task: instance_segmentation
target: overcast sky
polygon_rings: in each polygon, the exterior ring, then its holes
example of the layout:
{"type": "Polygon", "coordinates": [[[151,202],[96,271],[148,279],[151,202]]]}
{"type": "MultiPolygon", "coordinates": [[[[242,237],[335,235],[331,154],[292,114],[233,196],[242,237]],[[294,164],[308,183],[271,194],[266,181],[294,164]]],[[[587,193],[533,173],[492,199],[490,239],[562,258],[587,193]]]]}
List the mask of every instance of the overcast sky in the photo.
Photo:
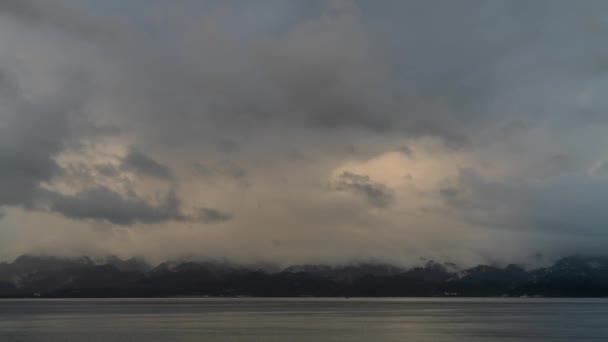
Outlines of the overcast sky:
{"type": "Polygon", "coordinates": [[[316,262],[385,261],[409,266],[430,259],[467,265],[479,263],[536,262],[574,253],[605,253],[608,236],[608,1],[537,0],[296,1],[6,0],[0,1],[0,260],[9,260],[23,253],[74,255],[115,254],[122,257],[143,256],[155,261],[178,258],[222,258],[247,263],[270,262],[284,264],[316,262]]]}

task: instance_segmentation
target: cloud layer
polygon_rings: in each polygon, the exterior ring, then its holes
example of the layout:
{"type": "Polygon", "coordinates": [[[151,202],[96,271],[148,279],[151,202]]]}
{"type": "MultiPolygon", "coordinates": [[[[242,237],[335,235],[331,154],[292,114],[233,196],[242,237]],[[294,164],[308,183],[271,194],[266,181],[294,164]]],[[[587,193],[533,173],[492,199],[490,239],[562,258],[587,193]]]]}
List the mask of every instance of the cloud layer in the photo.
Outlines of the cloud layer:
{"type": "Polygon", "coordinates": [[[409,1],[360,2],[356,1],[176,1],[58,1],[4,1],[0,6],[0,219],[0,260],[26,252],[139,254],[157,260],[182,256],[224,258],[250,262],[339,262],[377,260],[413,265],[422,257],[468,264],[480,262],[524,262],[538,253],[552,257],[579,252],[600,252],[608,239],[605,232],[606,144],[606,101],[602,91],[608,84],[606,3],[602,1],[409,1]]]}

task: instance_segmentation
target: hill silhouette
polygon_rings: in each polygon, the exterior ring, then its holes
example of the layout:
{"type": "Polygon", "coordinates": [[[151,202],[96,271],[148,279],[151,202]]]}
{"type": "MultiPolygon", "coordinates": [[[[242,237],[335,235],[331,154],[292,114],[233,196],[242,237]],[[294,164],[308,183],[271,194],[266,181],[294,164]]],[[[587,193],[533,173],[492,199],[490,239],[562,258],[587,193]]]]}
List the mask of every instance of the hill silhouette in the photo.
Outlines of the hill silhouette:
{"type": "Polygon", "coordinates": [[[122,260],[116,257],[97,259],[86,257],[72,259],[53,257],[24,255],[9,263],[0,263],[0,297],[156,297],[179,296],[250,296],[273,297],[291,296],[340,297],[370,297],[455,296],[470,297],[499,296],[592,297],[608,297],[608,257],[572,256],[558,260],[553,266],[528,271],[518,265],[509,265],[505,267],[482,265],[458,271],[452,264],[443,264],[431,261],[424,265],[408,269],[384,264],[367,263],[344,265],[297,265],[281,269],[276,268],[243,266],[222,262],[164,262],[154,267],[139,259],[122,260]]]}

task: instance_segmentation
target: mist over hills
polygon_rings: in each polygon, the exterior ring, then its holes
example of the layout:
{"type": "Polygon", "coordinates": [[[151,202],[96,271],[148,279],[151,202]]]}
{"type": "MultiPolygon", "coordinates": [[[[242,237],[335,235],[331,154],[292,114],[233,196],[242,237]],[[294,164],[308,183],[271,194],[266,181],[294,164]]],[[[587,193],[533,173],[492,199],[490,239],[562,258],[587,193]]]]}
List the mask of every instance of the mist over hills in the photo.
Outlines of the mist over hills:
{"type": "Polygon", "coordinates": [[[548,267],[529,270],[517,265],[509,265],[505,267],[483,265],[461,270],[454,264],[429,261],[423,265],[407,269],[387,264],[365,263],[342,265],[296,265],[283,268],[265,265],[247,266],[215,261],[200,262],[186,261],[170,261],[153,266],[140,259],[135,258],[124,260],[116,257],[94,258],[87,257],[69,258],[24,255],[9,263],[0,263],[0,297],[156,297],[179,296],[251,296],[274,297],[288,296],[349,297],[433,296],[518,296],[575,297],[608,297],[608,257],[578,256],[565,257],[548,267]]]}

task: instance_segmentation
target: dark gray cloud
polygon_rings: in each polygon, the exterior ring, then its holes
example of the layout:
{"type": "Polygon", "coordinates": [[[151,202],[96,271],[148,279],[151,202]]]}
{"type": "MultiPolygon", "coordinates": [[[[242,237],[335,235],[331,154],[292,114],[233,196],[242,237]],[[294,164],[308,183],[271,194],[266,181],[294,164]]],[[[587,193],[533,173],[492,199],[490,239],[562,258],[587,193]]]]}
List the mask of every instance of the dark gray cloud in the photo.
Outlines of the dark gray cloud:
{"type": "MultiPolygon", "coordinates": [[[[285,16],[266,23],[232,22],[252,12],[249,6],[232,4],[209,26],[206,19],[196,23],[191,15],[214,7],[214,3],[183,3],[175,7],[175,19],[170,16],[161,25],[140,12],[138,18],[144,24],[121,26],[131,41],[116,44],[110,56],[124,69],[124,79],[117,80],[119,95],[112,99],[117,114],[144,123],[140,128],[167,143],[207,139],[234,141],[226,136],[277,123],[337,130],[362,129],[371,132],[398,131],[412,136],[429,135],[440,137],[458,146],[466,146],[472,132],[503,117],[501,101],[510,102],[510,113],[525,113],[536,109],[529,105],[529,96],[541,96],[539,102],[548,100],[540,81],[546,75],[575,76],[577,67],[583,68],[585,61],[576,48],[564,51],[560,44],[564,33],[578,47],[598,44],[600,39],[587,30],[591,23],[582,21],[585,13],[605,8],[599,1],[581,7],[566,1],[552,7],[541,3],[485,1],[468,0],[457,4],[447,1],[413,2],[388,2],[382,5],[354,2],[350,5],[297,4],[277,6],[271,2],[260,4],[261,8],[278,7],[285,16]],[[516,84],[528,79],[541,88],[533,95],[524,93],[516,84]],[[471,7],[485,14],[473,17],[471,7]],[[543,65],[531,65],[543,57],[543,65]],[[159,36],[150,36],[157,30],[164,32],[159,36]],[[522,104],[530,110],[516,110],[522,104]],[[560,59],[546,59],[560,54],[560,59]]],[[[5,5],[8,13],[54,13],[45,2],[11,1],[5,5]]],[[[76,22],[80,16],[73,14],[61,22],[76,22]]],[[[27,14],[28,20],[43,21],[39,15],[27,14]]],[[[149,6],[163,8],[164,4],[152,1],[149,6]]],[[[566,87],[558,91],[566,93],[573,90],[566,87]]],[[[544,115],[555,115],[546,107],[544,115]]]]}
{"type": "Polygon", "coordinates": [[[228,221],[232,219],[233,215],[229,213],[223,212],[216,209],[210,208],[201,208],[199,210],[198,219],[203,222],[208,223],[216,223],[228,221]]]}
{"type": "Polygon", "coordinates": [[[98,164],[94,166],[95,170],[102,176],[112,178],[120,176],[120,172],[119,168],[114,165],[106,163],[107,164],[98,164]]]}
{"type": "Polygon", "coordinates": [[[408,157],[411,157],[413,154],[413,152],[411,148],[405,145],[404,145],[396,148],[396,152],[397,151],[408,157]]]}
{"type": "Polygon", "coordinates": [[[67,217],[75,219],[87,219],[103,221],[118,225],[130,225],[137,222],[144,223],[157,223],[172,220],[185,220],[187,217],[180,213],[180,200],[176,197],[175,193],[171,192],[156,206],[152,205],[145,201],[139,198],[126,198],[119,194],[107,188],[101,187],[96,187],[71,195],[65,195],[56,193],[52,194],[52,203],[50,207],[51,211],[59,213],[67,217]]]}
{"type": "Polygon", "coordinates": [[[193,168],[201,175],[211,180],[220,178],[231,179],[237,181],[246,181],[247,176],[247,170],[240,166],[235,162],[229,159],[225,159],[217,162],[196,162],[192,164],[193,168]]]}
{"type": "Polygon", "coordinates": [[[59,169],[55,163],[49,156],[41,155],[34,153],[30,155],[25,155],[23,151],[9,151],[6,147],[2,147],[0,153],[0,158],[2,165],[0,168],[0,187],[2,190],[0,193],[0,205],[20,205],[28,207],[33,205],[36,199],[40,182],[46,181],[50,180],[59,169]]]}
{"type": "Polygon", "coordinates": [[[343,172],[334,183],[334,189],[338,191],[349,191],[359,196],[361,196],[371,205],[378,208],[387,208],[394,200],[394,193],[382,183],[372,181],[370,177],[366,175],[361,175],[349,172],[343,172]]]}
{"type": "Polygon", "coordinates": [[[238,151],[240,146],[238,142],[234,140],[230,139],[223,138],[216,142],[217,147],[219,151],[228,154],[232,154],[238,151]]]}
{"type": "Polygon", "coordinates": [[[52,3],[47,1],[35,0],[5,0],[0,3],[0,15],[7,15],[25,22],[31,25],[45,29],[56,29],[69,34],[88,39],[108,39],[113,37],[115,32],[110,27],[99,22],[96,16],[85,11],[78,3],[74,2],[59,0],[52,3]]]}
{"type": "Polygon", "coordinates": [[[152,204],[145,200],[134,195],[125,196],[105,187],[97,186],[71,195],[49,192],[45,194],[50,201],[50,211],[59,213],[69,218],[74,219],[101,221],[117,225],[131,225],[136,223],[155,224],[170,221],[212,223],[228,221],[234,217],[230,214],[213,208],[202,208],[197,210],[197,214],[192,216],[183,213],[181,200],[177,196],[175,192],[171,191],[156,204],[152,204]]]}
{"type": "Polygon", "coordinates": [[[454,187],[447,187],[441,190],[442,197],[462,215],[473,222],[484,226],[522,231],[538,230],[550,234],[595,235],[608,236],[608,230],[605,224],[608,220],[608,214],[603,205],[608,199],[608,178],[590,178],[577,175],[564,175],[541,180],[529,180],[515,179],[496,181],[487,180],[472,169],[461,170],[458,185],[454,187]]]}
{"type": "Polygon", "coordinates": [[[174,179],[173,171],[169,167],[158,162],[137,149],[131,149],[122,162],[121,168],[125,170],[133,171],[137,173],[161,179],[170,180],[174,179]]]}
{"type": "MultiPolygon", "coordinates": [[[[566,108],[555,103],[551,91],[563,94],[561,101],[573,102],[570,94],[576,93],[578,87],[564,82],[568,79],[581,79],[586,60],[578,51],[585,51],[586,45],[595,46],[602,41],[584,29],[588,26],[579,5],[561,1],[555,6],[547,6],[543,3],[466,1],[462,3],[432,1],[428,2],[389,2],[382,5],[362,3],[325,10],[319,5],[310,5],[305,15],[296,13],[289,24],[273,35],[248,34],[250,22],[235,23],[231,21],[236,12],[245,15],[250,8],[235,6],[216,19],[213,26],[189,24],[187,12],[195,12],[196,4],[177,7],[178,21],[168,20],[162,30],[166,35],[175,38],[169,45],[155,44],[136,27],[130,34],[141,39],[132,42],[132,48],[121,48],[119,57],[129,78],[125,83],[124,100],[116,99],[117,112],[147,124],[140,127],[162,143],[192,143],[206,138],[214,141],[257,131],[269,126],[279,126],[286,131],[316,128],[327,132],[361,130],[364,134],[399,133],[413,137],[431,135],[445,140],[453,147],[468,147],[477,142],[479,132],[502,121],[533,115],[542,117],[559,115],[555,108],[566,108]],[[574,49],[562,49],[563,36],[571,40],[574,49]],[[564,86],[547,89],[547,78],[564,86]],[[472,16],[472,7],[484,15],[472,16]],[[525,90],[519,84],[528,84],[525,90]]],[[[301,5],[292,5],[286,11],[301,11],[301,5]]],[[[605,5],[594,3],[588,6],[600,11],[605,5]]],[[[593,107],[606,106],[600,100],[593,107]]]]}
{"type": "MultiPolygon", "coordinates": [[[[20,89],[21,85],[15,72],[7,71],[0,81],[4,85],[0,93],[0,205],[31,207],[35,204],[42,183],[51,181],[57,174],[61,173],[61,169],[57,164],[55,158],[62,150],[65,144],[79,134],[73,130],[82,121],[77,117],[73,117],[81,107],[81,103],[77,100],[62,96],[53,99],[41,98],[27,99],[20,89]]],[[[58,87],[68,90],[72,88],[59,83],[58,87]]]]}

